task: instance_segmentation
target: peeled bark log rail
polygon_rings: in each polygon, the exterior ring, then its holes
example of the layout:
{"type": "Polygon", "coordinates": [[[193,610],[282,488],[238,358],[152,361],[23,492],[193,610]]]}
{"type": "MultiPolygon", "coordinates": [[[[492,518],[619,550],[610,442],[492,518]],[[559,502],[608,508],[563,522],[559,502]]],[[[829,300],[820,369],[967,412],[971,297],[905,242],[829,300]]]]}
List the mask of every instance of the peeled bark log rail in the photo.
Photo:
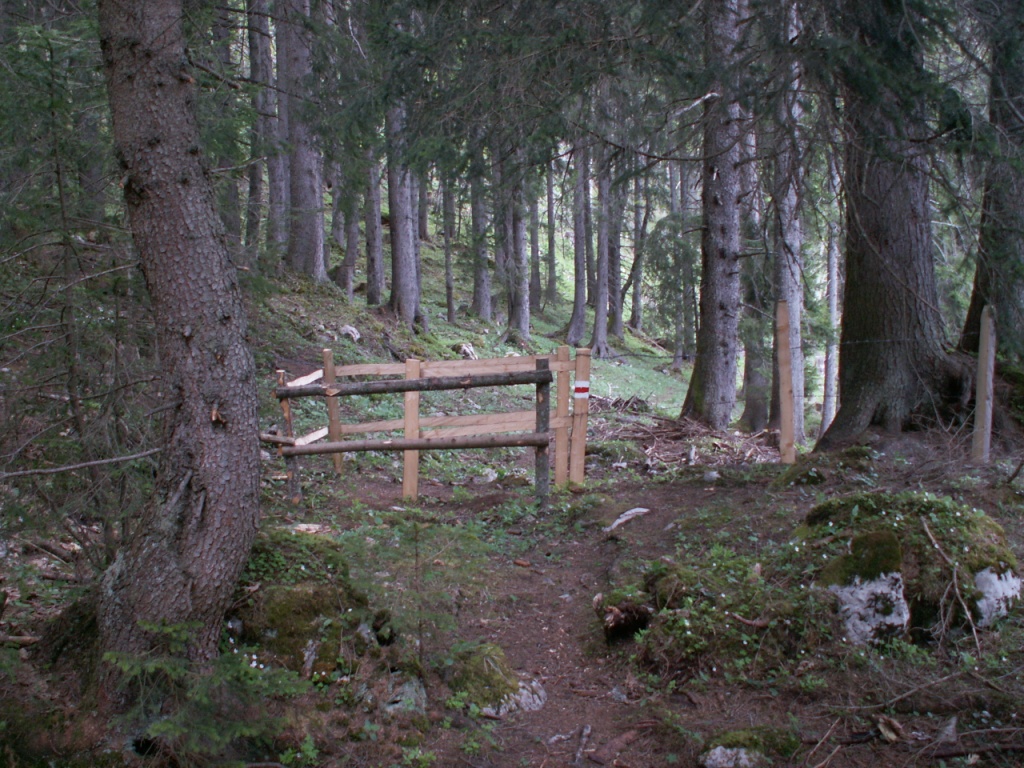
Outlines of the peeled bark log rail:
{"type": "Polygon", "coordinates": [[[454,450],[505,447],[535,447],[536,494],[543,502],[549,491],[549,444],[554,441],[555,484],[582,484],[589,399],[590,349],[580,349],[575,360],[570,359],[569,347],[560,347],[554,355],[496,359],[423,362],[413,359],[397,364],[362,364],[334,367],[332,350],[324,350],[324,368],[287,383],[284,371],[278,371],[278,386],[275,393],[281,404],[284,420],[284,434],[262,434],[262,441],[275,444],[286,465],[290,496],[296,504],[301,498],[296,461],[300,455],[333,454],[336,472],[342,473],[341,453],[365,451],[400,451],[404,453],[403,497],[417,498],[419,450],[454,450]],[[456,416],[420,417],[419,392],[533,384],[536,388],[535,410],[456,416]],[[404,393],[404,418],[353,424],[341,424],[338,396],[404,393]],[[300,437],[294,436],[290,400],[305,397],[323,397],[327,399],[328,426],[300,437]],[[397,431],[404,431],[403,438],[343,440],[345,434],[397,431]],[[406,379],[337,382],[338,376],[405,374],[406,379]],[[551,415],[550,386],[553,380],[556,385],[556,407],[551,415]],[[570,374],[575,377],[570,414],[570,374]]]}

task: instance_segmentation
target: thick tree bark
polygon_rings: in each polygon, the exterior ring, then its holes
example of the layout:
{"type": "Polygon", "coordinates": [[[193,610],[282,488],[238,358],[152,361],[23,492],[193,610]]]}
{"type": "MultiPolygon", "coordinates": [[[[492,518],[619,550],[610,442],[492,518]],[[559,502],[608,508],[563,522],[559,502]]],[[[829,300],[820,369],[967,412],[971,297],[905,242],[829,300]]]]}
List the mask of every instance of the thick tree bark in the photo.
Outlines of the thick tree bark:
{"type": "Polygon", "coordinates": [[[979,240],[979,253],[970,305],[959,343],[960,348],[972,354],[978,354],[981,311],[987,303],[994,306],[999,330],[998,343],[1001,352],[1019,361],[1024,359],[1024,6],[1016,0],[999,0],[989,18],[991,45],[990,123],[994,130],[995,154],[990,160],[986,175],[979,240]]]}
{"type": "Polygon", "coordinates": [[[102,578],[97,604],[101,649],[138,655],[156,650],[163,639],[152,632],[153,626],[196,625],[187,645],[187,657],[205,662],[216,655],[223,616],[257,530],[259,511],[259,473],[256,381],[253,359],[245,342],[246,314],[214,200],[211,182],[198,150],[199,133],[194,114],[196,86],[187,69],[182,30],[182,0],[100,0],[100,31],[117,153],[123,169],[125,198],[139,259],[153,302],[165,400],[163,450],[152,496],[132,534],[102,578]]]}
{"type": "Polygon", "coordinates": [[[846,282],[840,346],[840,409],[817,446],[824,449],[843,446],[874,424],[894,432],[904,428],[917,408],[933,407],[961,394],[959,373],[943,349],[943,334],[933,266],[927,130],[921,91],[907,86],[921,67],[913,33],[904,23],[901,9],[849,0],[839,21],[865,45],[844,81],[846,147],[844,187],[846,192],[846,282]],[[856,70],[866,60],[874,69],[868,72],[856,70]]]}
{"type": "Polygon", "coordinates": [[[700,327],[697,334],[695,365],[681,414],[718,430],[728,427],[736,400],[736,382],[740,301],[740,200],[741,184],[739,164],[743,131],[739,106],[736,100],[736,68],[740,54],[740,38],[746,14],[746,0],[726,0],[707,6],[707,62],[719,70],[713,88],[720,96],[705,103],[705,114],[702,206],[703,210],[700,327]]]}

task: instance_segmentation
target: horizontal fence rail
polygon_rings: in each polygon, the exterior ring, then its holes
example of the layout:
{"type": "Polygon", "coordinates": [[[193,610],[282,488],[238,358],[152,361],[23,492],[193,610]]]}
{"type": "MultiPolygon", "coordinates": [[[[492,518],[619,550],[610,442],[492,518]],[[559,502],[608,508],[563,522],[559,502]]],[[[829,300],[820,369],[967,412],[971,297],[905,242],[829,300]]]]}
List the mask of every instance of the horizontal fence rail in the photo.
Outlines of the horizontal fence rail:
{"type": "Polygon", "coordinates": [[[295,502],[302,500],[296,464],[298,456],[332,454],[336,471],[343,472],[342,453],[369,451],[401,451],[404,457],[403,497],[417,498],[419,451],[528,447],[534,447],[537,496],[545,500],[549,486],[549,444],[554,443],[555,484],[583,483],[589,395],[590,349],[579,349],[573,361],[568,347],[559,347],[555,354],[481,360],[425,361],[410,359],[404,363],[334,366],[332,350],[323,350],[323,368],[288,382],[283,371],[278,371],[278,385],[275,392],[282,409],[285,433],[261,434],[261,440],[274,445],[285,461],[290,495],[295,502]],[[420,416],[420,393],[424,392],[521,385],[533,385],[537,390],[534,410],[462,415],[420,416]],[[403,417],[347,425],[341,422],[338,398],[351,395],[403,394],[404,408],[403,417]],[[294,436],[290,401],[308,397],[326,398],[329,424],[305,435],[294,436]],[[403,437],[345,440],[346,435],[401,431],[403,437]],[[406,378],[365,381],[338,381],[361,376],[402,376],[406,378]],[[551,412],[550,384],[555,383],[555,409],[551,412]]]}

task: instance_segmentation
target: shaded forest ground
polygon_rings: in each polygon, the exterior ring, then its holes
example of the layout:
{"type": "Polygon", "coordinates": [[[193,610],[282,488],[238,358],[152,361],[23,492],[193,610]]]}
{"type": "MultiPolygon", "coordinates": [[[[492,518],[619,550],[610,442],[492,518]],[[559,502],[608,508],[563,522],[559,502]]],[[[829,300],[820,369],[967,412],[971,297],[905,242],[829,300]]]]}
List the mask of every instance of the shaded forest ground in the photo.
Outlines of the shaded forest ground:
{"type": "MultiPolygon", "coordinates": [[[[634,590],[653,566],[666,559],[711,571],[725,558],[756,574],[773,573],[779,589],[804,590],[795,574],[769,570],[800,543],[797,530],[809,509],[824,500],[862,491],[925,491],[981,509],[1002,525],[1017,557],[1024,553],[1024,482],[1012,478],[1021,444],[1008,419],[996,440],[994,462],[984,469],[968,465],[969,435],[965,429],[937,426],[899,436],[871,435],[855,457],[805,457],[799,476],[785,482],[770,433],[753,436],[713,433],[659,417],[651,405],[670,406],[679,392],[651,391],[653,374],[680,391],[686,386],[639,353],[603,382],[595,375],[586,485],[538,510],[530,486],[531,456],[519,449],[423,456],[420,501],[402,501],[400,460],[388,453],[351,456],[339,478],[325,456],[303,460],[303,504],[286,503],[280,460],[268,454],[263,461],[263,531],[225,634],[225,651],[241,648],[251,674],[231,697],[204,699],[180,680],[179,718],[167,710],[110,724],[96,721],[89,699],[80,699],[81,667],[48,664],[29,647],[6,644],[1,670],[0,764],[111,765],[219,764],[229,759],[252,766],[522,766],[615,765],[626,768],[690,764],[723,733],[740,729],[772,743],[775,765],[813,766],[940,765],[1020,765],[1024,747],[1024,623],[1020,609],[978,637],[955,627],[927,646],[900,642],[876,649],[850,647],[833,622],[817,614],[796,618],[807,644],[774,645],[757,604],[745,604],[741,622],[703,623],[712,638],[680,664],[632,635],[606,643],[594,596],[634,590]],[[548,699],[540,710],[493,715],[470,701],[456,670],[466,653],[495,646],[501,649],[515,675],[541,685],[548,699]],[[274,632],[258,631],[247,607],[265,602],[276,588],[315,597],[313,618],[303,618],[296,658],[286,659],[274,632]],[[286,665],[312,681],[304,688],[259,674],[286,665]],[[206,732],[241,735],[225,750],[187,740],[206,732]],[[605,530],[622,512],[639,507],[650,511],[610,531],[605,530]],[[171,729],[163,745],[148,735],[161,722],[171,729]],[[275,735],[259,733],[274,718],[281,718],[275,735]],[[741,644],[717,647],[715,634],[741,644]]],[[[452,343],[469,338],[483,352],[501,347],[479,327],[444,327],[429,338],[401,337],[382,313],[363,313],[356,322],[364,337],[358,345],[338,330],[351,316],[323,311],[321,289],[275,292],[256,310],[263,427],[278,417],[271,392],[275,367],[298,376],[317,366],[320,346],[331,345],[345,362],[386,357],[451,355],[452,343]]],[[[32,635],[85,586],[91,572],[71,538],[54,529],[49,537],[25,534],[4,542],[6,608],[1,631],[12,638],[32,635]]],[[[432,405],[439,410],[511,405],[506,395],[449,395],[432,405]]],[[[346,418],[395,418],[391,401],[367,397],[347,404],[346,418]]],[[[299,430],[322,423],[322,412],[298,409],[299,430]]],[[[296,602],[284,614],[305,617],[296,602]]]]}

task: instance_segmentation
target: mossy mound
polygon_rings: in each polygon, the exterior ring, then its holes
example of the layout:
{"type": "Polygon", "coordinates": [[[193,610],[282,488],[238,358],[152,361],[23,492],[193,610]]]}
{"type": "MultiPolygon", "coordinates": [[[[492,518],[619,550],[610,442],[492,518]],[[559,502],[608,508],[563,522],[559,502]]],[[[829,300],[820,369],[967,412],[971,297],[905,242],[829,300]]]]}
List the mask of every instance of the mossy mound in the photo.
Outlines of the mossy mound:
{"type": "Polygon", "coordinates": [[[973,576],[989,568],[996,575],[1017,571],[1017,560],[1007,543],[1004,531],[996,522],[979,510],[927,493],[909,492],[897,494],[875,492],[854,494],[829,500],[813,508],[806,517],[806,526],[799,533],[816,549],[824,547],[821,557],[826,563],[818,573],[817,580],[826,585],[849,585],[856,578],[871,580],[886,572],[901,572],[911,615],[911,627],[921,630],[930,626],[943,608],[956,611],[957,605],[944,605],[955,570],[961,592],[973,608],[981,596],[974,587],[973,576]]]}
{"type": "Polygon", "coordinates": [[[367,645],[386,644],[390,638],[390,621],[386,612],[372,610],[365,595],[351,585],[344,556],[332,538],[280,529],[262,531],[255,544],[244,574],[234,608],[229,614],[229,626],[235,626],[239,643],[256,648],[274,664],[311,676],[326,675],[338,668],[341,649],[345,643],[365,652],[367,645]]]}
{"type": "Polygon", "coordinates": [[[728,731],[711,738],[708,742],[708,748],[721,747],[729,749],[745,749],[773,757],[782,758],[791,758],[801,746],[800,736],[789,729],[760,726],[750,728],[728,731]]]}
{"type": "Polygon", "coordinates": [[[762,564],[754,558],[738,554],[717,544],[701,556],[700,560],[680,564],[664,561],[655,562],[647,572],[644,584],[654,611],[648,627],[640,636],[640,658],[655,668],[671,674],[690,674],[709,668],[742,669],[745,676],[756,675],[756,669],[767,669],[785,664],[831,641],[839,629],[832,596],[820,591],[791,588],[786,579],[762,575],[762,564]]]}
{"type": "Polygon", "coordinates": [[[461,651],[455,658],[449,685],[453,692],[465,695],[466,703],[474,705],[482,709],[486,707],[498,707],[504,699],[517,693],[520,686],[519,679],[509,663],[503,651],[498,645],[490,643],[481,643],[461,651]]]}
{"type": "Polygon", "coordinates": [[[772,481],[772,487],[778,489],[796,486],[808,486],[822,484],[834,476],[851,472],[862,473],[870,471],[876,455],[868,446],[853,446],[837,452],[813,453],[800,457],[797,462],[772,481]]]}

